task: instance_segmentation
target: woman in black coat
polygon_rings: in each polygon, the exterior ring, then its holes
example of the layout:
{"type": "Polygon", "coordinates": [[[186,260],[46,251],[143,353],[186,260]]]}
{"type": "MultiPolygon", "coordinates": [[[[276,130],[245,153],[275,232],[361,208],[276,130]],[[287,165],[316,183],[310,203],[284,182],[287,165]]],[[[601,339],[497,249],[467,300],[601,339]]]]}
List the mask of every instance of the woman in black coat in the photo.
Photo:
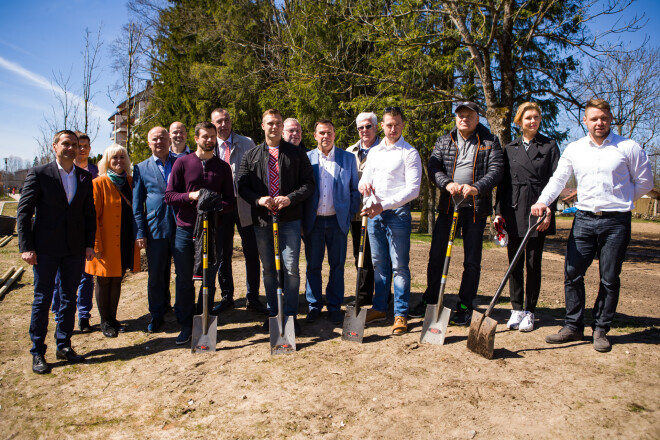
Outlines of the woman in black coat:
{"type": "MultiPolygon", "coordinates": [[[[529,227],[530,208],[537,200],[556,168],[560,155],[556,142],[538,132],[541,119],[541,110],[538,104],[527,102],[519,106],[513,122],[521,128],[523,134],[504,148],[504,157],[505,171],[503,180],[497,188],[495,212],[495,222],[502,222],[509,236],[509,242],[507,247],[509,262],[511,262],[529,227]]],[[[509,281],[510,297],[513,311],[506,327],[523,331],[531,331],[534,327],[534,313],[540,292],[542,252],[546,235],[555,234],[555,222],[554,214],[547,218],[532,234],[523,254],[511,273],[509,281]],[[527,279],[524,284],[523,267],[526,263],[527,279]]],[[[553,213],[556,208],[552,206],[553,213]]]]}

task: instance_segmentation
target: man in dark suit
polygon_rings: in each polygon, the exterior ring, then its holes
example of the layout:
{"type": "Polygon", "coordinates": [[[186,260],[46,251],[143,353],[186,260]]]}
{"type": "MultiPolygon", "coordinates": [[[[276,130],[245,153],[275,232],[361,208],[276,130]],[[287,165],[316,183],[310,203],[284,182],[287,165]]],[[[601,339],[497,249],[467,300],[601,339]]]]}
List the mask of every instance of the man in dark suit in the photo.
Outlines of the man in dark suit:
{"type": "Polygon", "coordinates": [[[165,128],[159,126],[151,129],[148,133],[148,143],[153,155],[133,168],[133,210],[136,226],[136,243],[140,249],[146,249],[148,264],[148,283],[147,288],[149,308],[151,320],[147,328],[148,333],[157,332],[160,328],[171,297],[169,290],[172,257],[174,249],[174,240],[176,228],[174,209],[164,202],[165,191],[175,158],[170,152],[170,136],[165,128]]]}
{"type": "Polygon", "coordinates": [[[73,164],[79,148],[77,135],[72,131],[64,130],[55,134],[53,144],[56,160],[48,164],[32,168],[28,173],[18,205],[17,218],[20,251],[22,259],[34,267],[34,297],[29,334],[32,341],[33,371],[39,374],[49,373],[50,367],[45,359],[49,307],[51,305],[56,275],[59,269],[61,282],[61,321],[57,324],[55,336],[57,345],[56,358],[70,362],[80,362],[85,359],[72,349],[70,339],[73,331],[76,305],[76,293],[83,271],[85,258],[90,261],[95,257],[94,246],[96,223],[91,174],[73,164]],[[36,217],[32,225],[33,213],[36,217]]]}
{"type": "MultiPolygon", "coordinates": [[[[278,314],[277,297],[277,272],[275,266],[272,213],[277,212],[279,216],[279,228],[280,248],[284,270],[284,315],[296,316],[298,311],[299,273],[299,260],[301,237],[302,202],[313,194],[315,186],[312,167],[306,154],[299,148],[283,140],[282,133],[283,124],[280,112],[272,108],[263,113],[262,126],[265,136],[265,142],[252,149],[245,154],[241,163],[238,180],[238,193],[251,207],[251,212],[259,253],[263,268],[263,276],[270,317],[278,314]]],[[[268,329],[268,319],[263,328],[268,329]]]]}

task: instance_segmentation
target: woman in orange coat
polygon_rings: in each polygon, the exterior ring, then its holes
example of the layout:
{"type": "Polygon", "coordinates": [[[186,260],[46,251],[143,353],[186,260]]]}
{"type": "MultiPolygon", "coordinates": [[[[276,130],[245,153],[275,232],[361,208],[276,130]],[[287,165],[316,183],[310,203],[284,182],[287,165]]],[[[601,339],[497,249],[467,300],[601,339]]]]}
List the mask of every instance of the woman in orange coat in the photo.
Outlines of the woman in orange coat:
{"type": "Polygon", "coordinates": [[[86,263],[85,272],[97,276],[96,300],[101,320],[101,329],[105,337],[115,337],[122,328],[116,317],[123,275],[127,269],[140,271],[140,257],[139,250],[135,243],[132,207],[132,179],[130,175],[130,160],[126,149],[120,145],[114,144],[106,149],[98,165],[100,175],[93,180],[93,190],[97,221],[95,248],[96,256],[93,260],[86,263]]]}

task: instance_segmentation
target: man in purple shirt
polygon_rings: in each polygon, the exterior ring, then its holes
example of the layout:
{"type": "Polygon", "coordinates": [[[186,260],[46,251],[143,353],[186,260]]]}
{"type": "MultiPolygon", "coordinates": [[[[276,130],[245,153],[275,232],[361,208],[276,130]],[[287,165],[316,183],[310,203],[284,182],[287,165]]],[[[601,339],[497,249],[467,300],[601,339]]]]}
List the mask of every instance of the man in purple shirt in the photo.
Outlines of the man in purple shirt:
{"type": "MultiPolygon", "coordinates": [[[[215,126],[209,122],[200,122],[195,128],[196,152],[180,158],[174,163],[165,194],[165,202],[178,208],[176,219],[175,247],[173,253],[176,275],[176,291],[175,310],[182,330],[176,340],[176,345],[183,345],[191,340],[192,324],[195,306],[193,276],[194,248],[193,236],[197,215],[197,203],[201,189],[209,189],[222,197],[222,212],[232,211],[236,205],[231,168],[225,162],[213,155],[217,136],[215,126]]],[[[213,304],[215,292],[214,275],[208,283],[209,304],[213,304]]],[[[208,273],[213,274],[217,273],[217,267],[209,269],[208,273]]]]}

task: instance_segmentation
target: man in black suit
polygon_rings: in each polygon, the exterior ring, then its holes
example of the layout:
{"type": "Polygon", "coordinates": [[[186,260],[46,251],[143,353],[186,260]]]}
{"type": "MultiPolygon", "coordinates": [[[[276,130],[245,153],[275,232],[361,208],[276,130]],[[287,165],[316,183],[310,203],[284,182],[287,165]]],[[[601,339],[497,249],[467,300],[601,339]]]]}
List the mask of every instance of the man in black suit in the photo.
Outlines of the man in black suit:
{"type": "Polygon", "coordinates": [[[59,270],[61,283],[61,320],[57,325],[55,335],[57,345],[56,358],[70,362],[80,362],[85,359],[71,348],[70,340],[74,326],[77,295],[76,291],[84,268],[85,259],[91,260],[95,257],[94,248],[96,225],[91,173],[73,164],[79,149],[78,139],[74,131],[64,130],[55,134],[53,144],[56,160],[48,164],[35,167],[29,170],[18,205],[17,222],[21,258],[33,267],[34,277],[34,296],[29,333],[33,344],[31,350],[33,357],[32,369],[35,373],[44,374],[51,370],[45,359],[47,330],[49,309],[52,299],[56,275],[59,270]]]}

